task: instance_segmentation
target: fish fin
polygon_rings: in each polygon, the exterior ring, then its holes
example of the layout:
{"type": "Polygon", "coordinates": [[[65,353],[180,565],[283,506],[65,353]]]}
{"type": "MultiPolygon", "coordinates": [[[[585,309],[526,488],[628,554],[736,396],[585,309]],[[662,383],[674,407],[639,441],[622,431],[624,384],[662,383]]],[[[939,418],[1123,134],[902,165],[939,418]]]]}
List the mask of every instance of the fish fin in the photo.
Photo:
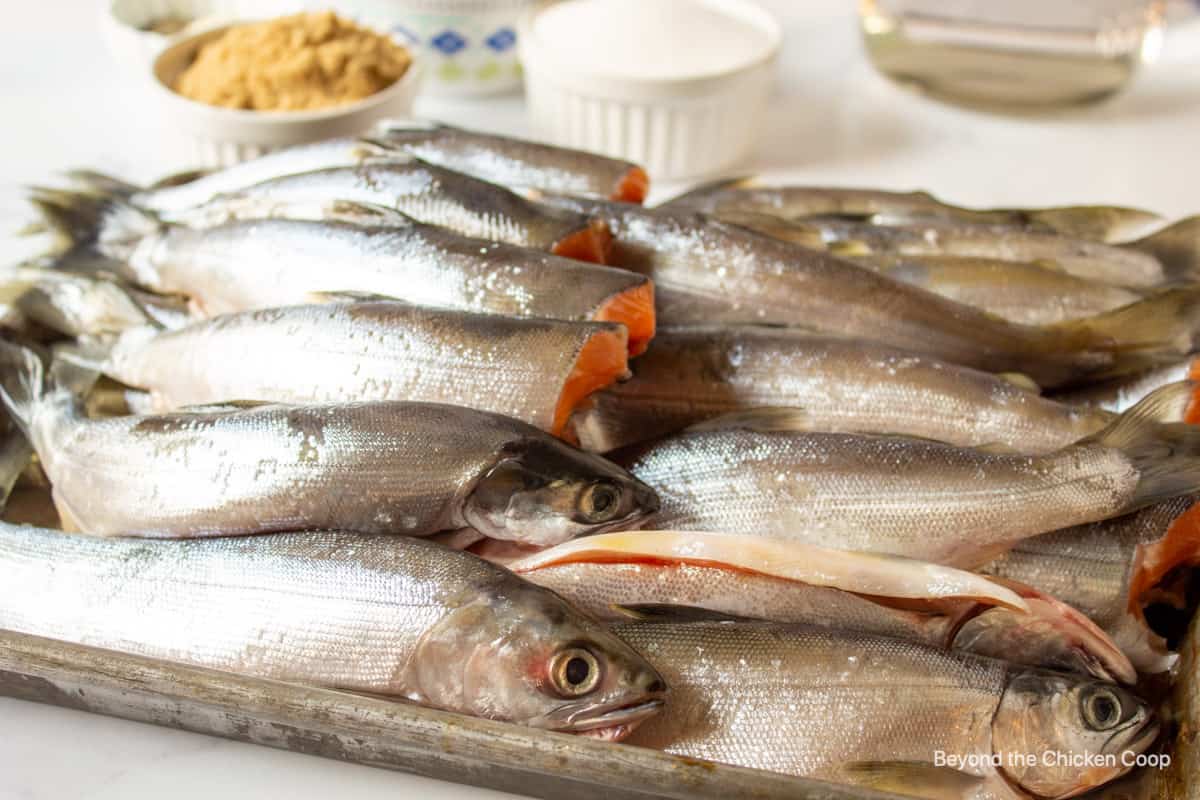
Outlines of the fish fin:
{"type": "Polygon", "coordinates": [[[1102,430],[1079,441],[1076,446],[1098,445],[1119,450],[1131,461],[1139,475],[1139,482],[1125,510],[1130,511],[1167,499],[1200,491],[1200,428],[1184,423],[1161,423],[1160,419],[1179,416],[1179,409],[1193,406],[1200,391],[1200,382],[1183,381],[1161,387],[1152,392],[1102,430]]]}
{"type": "Polygon", "coordinates": [[[64,499],[56,488],[51,487],[51,499],[60,521],[60,528],[67,533],[84,534],[88,532],[85,526],[81,524],[79,518],[64,499]]]}
{"type": "Polygon", "coordinates": [[[695,205],[697,200],[701,200],[707,196],[718,191],[744,189],[753,187],[758,182],[758,177],[754,175],[742,175],[733,177],[717,179],[703,183],[659,205],[658,208],[672,208],[691,207],[695,205]]]}
{"type": "Polygon", "coordinates": [[[218,403],[200,404],[180,406],[175,410],[181,413],[196,414],[217,414],[248,410],[279,404],[266,401],[244,400],[229,400],[218,403]]]}
{"type": "Polygon", "coordinates": [[[143,190],[144,188],[107,174],[87,169],[72,169],[64,172],[64,176],[73,183],[91,192],[121,197],[129,197],[143,190]]]}
{"type": "Polygon", "coordinates": [[[940,767],[928,762],[906,761],[859,761],[846,764],[842,769],[842,773],[848,780],[865,787],[907,796],[926,798],[930,800],[965,800],[973,796],[985,782],[984,778],[948,767],[940,767]]]}
{"type": "Polygon", "coordinates": [[[996,376],[1010,384],[1034,394],[1041,394],[1041,387],[1030,377],[1022,373],[1012,372],[998,373],[996,376]]]}
{"type": "Polygon", "coordinates": [[[0,340],[0,398],[14,422],[26,437],[30,437],[33,408],[48,391],[43,358],[30,348],[0,340]]]}
{"type": "Polygon", "coordinates": [[[466,550],[488,538],[473,528],[467,527],[438,533],[428,537],[430,541],[435,541],[452,550],[466,550]]]}
{"type": "Polygon", "coordinates": [[[1186,218],[1172,224],[1152,234],[1122,246],[1152,255],[1163,265],[1167,283],[1192,283],[1200,280],[1200,215],[1186,218]]]}
{"type": "Polygon", "coordinates": [[[406,301],[385,295],[366,292],[346,291],[320,291],[307,293],[306,297],[314,304],[337,303],[386,302],[402,305],[413,305],[406,301]]]}
{"type": "Polygon", "coordinates": [[[434,120],[412,119],[386,119],[373,126],[367,138],[376,139],[402,138],[405,134],[414,133],[426,134],[433,131],[446,130],[454,130],[451,126],[434,120]]]}
{"type": "Polygon", "coordinates": [[[18,480],[30,464],[33,455],[33,451],[28,439],[15,424],[10,424],[7,431],[0,435],[0,511],[4,508],[18,480]]]}
{"type": "Polygon", "coordinates": [[[742,430],[766,433],[777,432],[810,431],[810,416],[805,409],[798,407],[784,407],[758,407],[727,413],[692,425],[686,429],[692,432],[727,430],[742,430]]]}
{"type": "Polygon", "coordinates": [[[413,218],[395,209],[376,204],[355,201],[333,200],[325,208],[325,221],[334,221],[365,226],[408,227],[417,223],[413,218]]]}
{"type": "Polygon", "coordinates": [[[122,259],[128,256],[138,241],[162,228],[164,223],[152,213],[136,207],[117,195],[34,187],[29,190],[28,198],[58,240],[58,251],[71,251],[90,247],[103,256],[114,259],[122,259]]]}
{"type": "Polygon", "coordinates": [[[634,620],[648,622],[725,622],[745,620],[749,618],[700,607],[668,604],[613,604],[611,607],[614,611],[634,620]]]}
{"type": "MultiPolygon", "coordinates": [[[[1200,285],[1165,290],[1117,309],[1094,316],[1061,323],[1045,328],[1061,336],[1060,346],[1107,350],[1115,353],[1119,374],[1128,374],[1139,369],[1147,369],[1194,352],[1200,343],[1200,285]]],[[[1103,372],[1092,379],[1105,377],[1103,372]]]]}
{"type": "Polygon", "coordinates": [[[62,388],[77,396],[86,396],[93,388],[101,376],[101,371],[97,368],[66,359],[56,357],[51,360],[49,372],[49,383],[54,386],[62,388]]]}
{"type": "Polygon", "coordinates": [[[167,175],[157,180],[148,186],[146,190],[159,190],[173,188],[188,184],[212,174],[213,170],[204,168],[198,168],[194,169],[186,170],[167,175]]]}

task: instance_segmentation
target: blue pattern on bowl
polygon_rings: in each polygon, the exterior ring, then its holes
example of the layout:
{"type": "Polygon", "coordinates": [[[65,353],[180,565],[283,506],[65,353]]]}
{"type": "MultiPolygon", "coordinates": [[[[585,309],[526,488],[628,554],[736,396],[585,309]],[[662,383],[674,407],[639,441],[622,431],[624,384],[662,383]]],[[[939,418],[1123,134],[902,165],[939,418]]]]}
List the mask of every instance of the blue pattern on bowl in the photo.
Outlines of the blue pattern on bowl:
{"type": "Polygon", "coordinates": [[[511,28],[506,27],[498,29],[485,40],[486,45],[497,52],[504,52],[512,48],[516,42],[516,32],[511,28]]]}
{"type": "Polygon", "coordinates": [[[447,55],[452,55],[458,52],[467,46],[467,40],[453,30],[446,30],[429,40],[430,44],[441,52],[447,55]]]}

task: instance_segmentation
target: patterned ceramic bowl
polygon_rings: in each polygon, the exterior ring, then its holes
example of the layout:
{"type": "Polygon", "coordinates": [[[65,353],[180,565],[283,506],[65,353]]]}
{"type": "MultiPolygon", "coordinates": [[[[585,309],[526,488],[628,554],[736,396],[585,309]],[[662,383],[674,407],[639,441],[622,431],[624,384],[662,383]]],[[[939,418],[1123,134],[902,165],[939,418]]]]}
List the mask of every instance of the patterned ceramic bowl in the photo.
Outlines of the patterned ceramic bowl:
{"type": "Polygon", "coordinates": [[[338,0],[333,7],[379,29],[391,31],[421,52],[425,71],[424,92],[443,95],[476,95],[512,91],[521,86],[522,76],[517,47],[517,30],[519,21],[527,10],[536,4],[536,0],[338,0]]]}

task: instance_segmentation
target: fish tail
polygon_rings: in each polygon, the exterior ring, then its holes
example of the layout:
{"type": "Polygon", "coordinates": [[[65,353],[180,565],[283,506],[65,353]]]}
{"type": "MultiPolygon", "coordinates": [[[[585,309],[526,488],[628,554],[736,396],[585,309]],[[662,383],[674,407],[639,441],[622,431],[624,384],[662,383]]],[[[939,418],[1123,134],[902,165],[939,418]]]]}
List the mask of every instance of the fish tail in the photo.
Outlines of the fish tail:
{"type": "Polygon", "coordinates": [[[1148,395],[1101,431],[1080,441],[1082,445],[1098,445],[1119,450],[1132,462],[1139,475],[1139,482],[1126,510],[1132,511],[1167,499],[1200,492],[1200,428],[1184,423],[1164,423],[1160,420],[1182,418],[1185,409],[1193,407],[1200,397],[1200,384],[1192,381],[1183,381],[1161,387],[1148,395]]]}
{"type": "Polygon", "coordinates": [[[1200,216],[1192,216],[1179,221],[1145,237],[1123,246],[1152,255],[1162,263],[1167,284],[1194,283],[1200,281],[1200,216]]]}
{"type": "Polygon", "coordinates": [[[133,205],[120,195],[86,191],[75,191],[37,187],[29,189],[29,200],[40,214],[47,228],[58,240],[57,252],[76,252],[90,250],[112,259],[127,258],[138,241],[160,229],[163,223],[153,214],[133,205]]]}
{"type": "Polygon", "coordinates": [[[1165,290],[1109,312],[1048,327],[1061,350],[1069,352],[1091,350],[1111,353],[1113,365],[1090,377],[1097,379],[1122,375],[1172,362],[1196,350],[1200,342],[1200,286],[1187,286],[1165,290]]]}
{"type": "Polygon", "coordinates": [[[101,172],[85,169],[72,169],[64,173],[66,178],[84,190],[95,193],[123,197],[130,197],[144,189],[144,188],[101,172]]]}
{"type": "Polygon", "coordinates": [[[47,389],[43,362],[41,357],[30,348],[0,340],[0,400],[17,426],[27,438],[31,438],[32,420],[35,407],[44,397],[47,389]]]}

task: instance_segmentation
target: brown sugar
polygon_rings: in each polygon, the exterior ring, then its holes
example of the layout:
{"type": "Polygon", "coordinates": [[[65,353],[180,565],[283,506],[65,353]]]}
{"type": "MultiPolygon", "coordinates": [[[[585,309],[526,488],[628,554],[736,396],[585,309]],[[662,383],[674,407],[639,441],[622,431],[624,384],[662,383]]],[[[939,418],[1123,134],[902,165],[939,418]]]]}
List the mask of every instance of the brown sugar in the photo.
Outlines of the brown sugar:
{"type": "Polygon", "coordinates": [[[185,97],[211,105],[248,110],[313,110],[341,105],[365,98],[394,84],[408,68],[412,60],[408,51],[387,37],[361,27],[330,12],[301,14],[229,28],[222,36],[202,47],[193,63],[182,74],[173,88],[185,97]]]}

